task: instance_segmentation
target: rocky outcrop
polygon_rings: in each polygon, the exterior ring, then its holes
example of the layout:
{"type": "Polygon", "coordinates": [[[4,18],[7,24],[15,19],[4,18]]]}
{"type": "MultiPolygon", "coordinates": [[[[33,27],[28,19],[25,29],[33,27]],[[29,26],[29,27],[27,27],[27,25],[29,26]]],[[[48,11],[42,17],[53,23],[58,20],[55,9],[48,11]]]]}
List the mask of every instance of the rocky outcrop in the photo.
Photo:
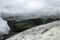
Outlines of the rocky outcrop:
{"type": "Polygon", "coordinates": [[[60,40],[60,19],[59,21],[55,21],[47,24],[41,25],[35,27],[22,32],[15,35],[5,40],[60,40]]]}

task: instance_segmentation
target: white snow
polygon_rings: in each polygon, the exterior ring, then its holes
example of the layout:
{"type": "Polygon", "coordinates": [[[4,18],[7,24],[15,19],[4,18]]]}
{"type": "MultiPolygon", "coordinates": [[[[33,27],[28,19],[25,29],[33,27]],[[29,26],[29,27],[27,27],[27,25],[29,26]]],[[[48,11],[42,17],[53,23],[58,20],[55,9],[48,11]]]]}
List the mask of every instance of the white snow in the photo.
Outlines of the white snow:
{"type": "Polygon", "coordinates": [[[8,34],[10,30],[10,28],[7,23],[6,21],[1,18],[0,19],[0,35],[8,34]]]}

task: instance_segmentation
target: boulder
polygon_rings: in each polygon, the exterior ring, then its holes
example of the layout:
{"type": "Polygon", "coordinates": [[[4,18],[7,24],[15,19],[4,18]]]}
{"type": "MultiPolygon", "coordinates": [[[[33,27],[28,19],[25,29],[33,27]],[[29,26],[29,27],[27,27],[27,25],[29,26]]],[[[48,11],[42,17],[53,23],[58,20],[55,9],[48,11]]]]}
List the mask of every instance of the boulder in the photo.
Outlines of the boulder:
{"type": "Polygon", "coordinates": [[[37,26],[32,28],[19,33],[11,37],[6,39],[7,40],[60,40],[60,20],[59,20],[57,21],[56,21],[49,23],[37,26]]]}

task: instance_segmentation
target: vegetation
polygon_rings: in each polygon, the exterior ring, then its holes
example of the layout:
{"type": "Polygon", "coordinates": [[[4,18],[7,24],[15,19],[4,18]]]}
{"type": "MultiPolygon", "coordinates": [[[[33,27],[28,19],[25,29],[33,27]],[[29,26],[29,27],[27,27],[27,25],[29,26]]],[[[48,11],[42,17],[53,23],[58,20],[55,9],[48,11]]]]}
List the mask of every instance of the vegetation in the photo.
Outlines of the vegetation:
{"type": "Polygon", "coordinates": [[[45,23],[43,24],[48,23],[54,21],[59,20],[59,18],[48,18],[43,21],[45,23]]]}
{"type": "Polygon", "coordinates": [[[40,18],[38,19],[32,19],[20,21],[8,21],[9,26],[11,27],[11,31],[18,32],[20,32],[30,28],[35,26],[47,23],[57,20],[60,20],[58,18],[54,18],[53,20],[53,18],[49,18],[45,19],[40,18]]]}
{"type": "Polygon", "coordinates": [[[15,24],[15,26],[16,30],[15,28],[16,32],[20,32],[32,27],[34,27],[34,25],[27,23],[20,23],[22,24],[19,23],[15,24]]]}
{"type": "Polygon", "coordinates": [[[34,27],[38,25],[44,24],[57,20],[59,20],[59,18],[48,18],[44,19],[41,18],[37,19],[32,19],[20,21],[14,21],[16,20],[12,21],[8,21],[8,25],[11,27],[11,31],[9,35],[5,36],[7,35],[3,36],[6,37],[4,39],[9,37],[19,32],[21,32],[27,29],[34,27]]]}

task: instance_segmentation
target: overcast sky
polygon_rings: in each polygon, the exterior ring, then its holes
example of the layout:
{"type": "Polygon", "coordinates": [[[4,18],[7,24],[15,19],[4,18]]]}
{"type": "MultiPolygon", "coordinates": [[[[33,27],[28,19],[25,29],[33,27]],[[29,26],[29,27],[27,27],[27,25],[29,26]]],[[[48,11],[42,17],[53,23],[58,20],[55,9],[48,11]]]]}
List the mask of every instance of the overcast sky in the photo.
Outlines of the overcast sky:
{"type": "Polygon", "coordinates": [[[59,14],[56,12],[59,12],[60,14],[60,0],[0,0],[0,12],[5,12],[6,15],[6,13],[10,14],[8,13],[13,14],[18,14],[16,13],[23,14],[30,14],[35,13],[36,14],[40,13],[41,16],[42,14],[45,15],[47,13],[49,15],[59,14]]]}

